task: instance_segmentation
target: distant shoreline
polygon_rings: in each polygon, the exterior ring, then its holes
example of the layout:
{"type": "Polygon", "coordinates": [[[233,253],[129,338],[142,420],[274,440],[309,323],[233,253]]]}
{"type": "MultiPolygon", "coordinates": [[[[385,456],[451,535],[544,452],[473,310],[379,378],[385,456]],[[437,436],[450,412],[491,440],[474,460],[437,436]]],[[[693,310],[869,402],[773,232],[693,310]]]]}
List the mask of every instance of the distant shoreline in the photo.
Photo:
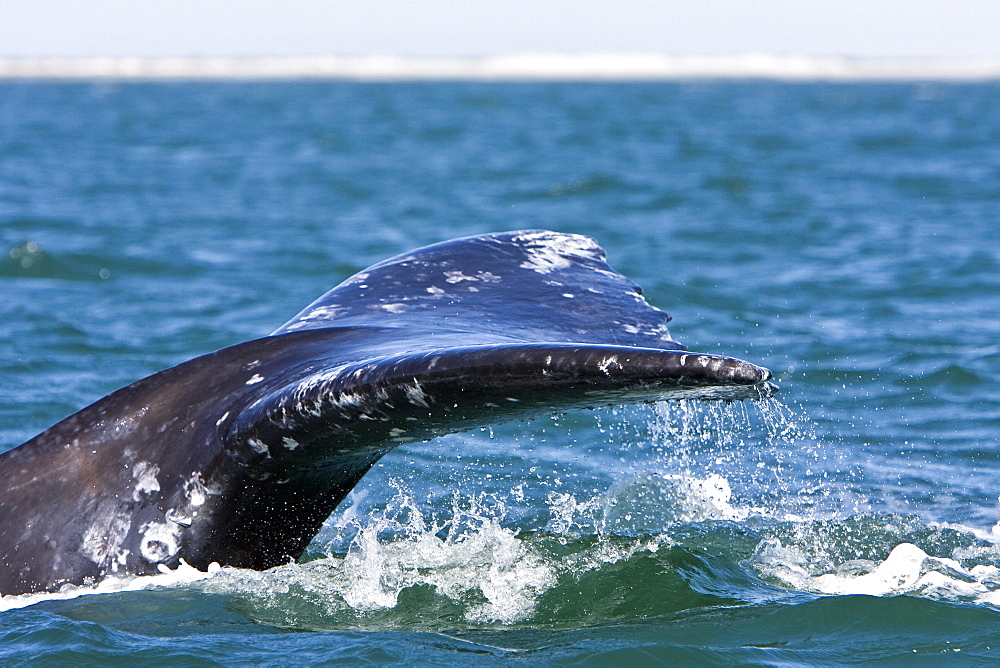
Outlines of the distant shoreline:
{"type": "Polygon", "coordinates": [[[433,80],[506,81],[627,81],[705,79],[762,79],[792,81],[967,81],[1000,80],[1000,60],[984,59],[894,58],[879,59],[826,56],[749,55],[739,56],[674,56],[650,54],[516,54],[474,58],[413,58],[389,56],[243,57],[167,58],[0,58],[0,80],[291,80],[408,81],[433,80]]]}

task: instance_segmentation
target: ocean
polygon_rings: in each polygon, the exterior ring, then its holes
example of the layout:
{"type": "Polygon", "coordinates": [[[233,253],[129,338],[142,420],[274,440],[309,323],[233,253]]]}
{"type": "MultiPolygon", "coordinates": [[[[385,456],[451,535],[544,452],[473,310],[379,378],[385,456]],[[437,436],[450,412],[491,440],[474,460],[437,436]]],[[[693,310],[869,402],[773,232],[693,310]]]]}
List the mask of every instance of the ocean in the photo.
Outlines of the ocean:
{"type": "Polygon", "coordinates": [[[800,82],[704,80],[642,82],[6,81],[0,87],[0,449],[9,449],[120,386],[187,359],[270,333],[331,287],[375,262],[425,244],[480,233],[537,227],[592,236],[605,248],[611,265],[641,285],[649,302],[672,313],[671,334],[692,350],[740,357],[772,368],[780,393],[760,402],[649,404],[538,416],[401,447],[383,458],[327,522],[301,561],[264,572],[190,569],[24,597],[0,597],[0,662],[6,665],[579,664],[769,665],[994,663],[1000,660],[1000,368],[1000,84],[993,82],[800,82]]]}

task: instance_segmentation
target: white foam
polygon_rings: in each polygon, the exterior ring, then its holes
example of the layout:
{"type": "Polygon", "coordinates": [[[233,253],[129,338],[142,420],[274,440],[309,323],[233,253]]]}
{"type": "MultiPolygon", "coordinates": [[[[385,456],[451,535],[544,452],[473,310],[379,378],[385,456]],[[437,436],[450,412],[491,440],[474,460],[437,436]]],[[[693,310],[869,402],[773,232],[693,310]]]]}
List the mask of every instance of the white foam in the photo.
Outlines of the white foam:
{"type": "Polygon", "coordinates": [[[813,573],[809,567],[809,558],[803,550],[795,546],[786,546],[778,539],[767,539],[758,546],[752,562],[757,571],[763,576],[777,579],[789,586],[804,591],[827,595],[861,595],[880,596],[915,595],[944,600],[970,600],[995,604],[1000,602],[1000,569],[987,565],[978,565],[967,568],[955,559],[931,556],[914,544],[905,542],[895,546],[883,561],[853,560],[842,563],[833,572],[813,573]]]}
{"type": "Polygon", "coordinates": [[[159,566],[160,574],[147,576],[108,577],[96,584],[87,586],[65,585],[56,592],[29,594],[13,596],[0,596],[0,611],[26,607],[45,601],[68,600],[90,595],[142,590],[160,587],[177,587],[209,578],[221,572],[219,564],[211,564],[206,573],[189,565],[182,560],[179,566],[172,570],[162,565],[159,566]]]}

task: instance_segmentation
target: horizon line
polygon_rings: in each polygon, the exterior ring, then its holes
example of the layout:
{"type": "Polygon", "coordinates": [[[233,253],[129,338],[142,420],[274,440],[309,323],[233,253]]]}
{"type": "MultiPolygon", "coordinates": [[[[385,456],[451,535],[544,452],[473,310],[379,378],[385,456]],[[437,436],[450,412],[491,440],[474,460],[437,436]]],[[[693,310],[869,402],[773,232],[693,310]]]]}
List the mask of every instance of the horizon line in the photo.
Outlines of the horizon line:
{"type": "Polygon", "coordinates": [[[647,53],[593,53],[575,54],[551,53],[519,53],[474,57],[413,57],[382,55],[356,56],[319,55],[311,56],[114,57],[44,58],[0,57],[0,80],[230,80],[286,80],[293,79],[371,81],[467,80],[472,81],[621,81],[707,79],[770,79],[792,81],[955,81],[1000,80],[1000,58],[888,57],[789,55],[764,54],[683,56],[647,53]]]}

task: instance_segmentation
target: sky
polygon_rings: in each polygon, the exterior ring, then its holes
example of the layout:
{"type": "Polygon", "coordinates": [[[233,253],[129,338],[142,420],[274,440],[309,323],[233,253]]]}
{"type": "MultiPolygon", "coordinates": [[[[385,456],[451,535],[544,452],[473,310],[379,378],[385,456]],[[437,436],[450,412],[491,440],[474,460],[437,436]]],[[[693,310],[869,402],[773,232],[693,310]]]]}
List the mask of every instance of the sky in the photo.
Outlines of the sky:
{"type": "Polygon", "coordinates": [[[1000,2],[991,0],[201,0],[0,0],[0,58],[184,57],[351,56],[477,57],[516,53],[644,53],[678,55],[727,55],[760,54],[901,58],[1000,59],[1000,2]]]}

